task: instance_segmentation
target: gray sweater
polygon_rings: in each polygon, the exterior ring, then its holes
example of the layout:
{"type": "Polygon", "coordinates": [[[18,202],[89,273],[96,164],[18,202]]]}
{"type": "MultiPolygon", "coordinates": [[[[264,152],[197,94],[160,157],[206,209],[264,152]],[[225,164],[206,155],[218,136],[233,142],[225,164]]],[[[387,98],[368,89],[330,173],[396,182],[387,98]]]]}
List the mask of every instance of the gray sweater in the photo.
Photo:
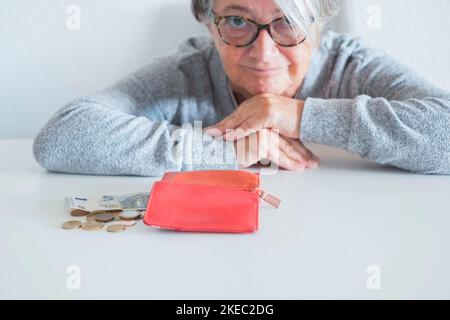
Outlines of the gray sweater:
{"type": "MultiPolygon", "coordinates": [[[[59,110],[48,122],[34,140],[33,153],[39,164],[50,171],[87,174],[160,176],[167,171],[184,171],[210,169],[237,169],[234,144],[215,137],[199,134],[194,125],[201,120],[203,128],[214,124],[230,114],[237,107],[219,56],[210,37],[199,36],[191,38],[180,44],[177,53],[157,59],[108,88],[72,101],[59,110]],[[219,156],[213,149],[224,150],[219,156]]],[[[320,48],[316,52],[304,82],[295,98],[306,101],[299,136],[302,141],[318,143],[340,148],[376,163],[389,165],[412,172],[427,174],[450,174],[450,94],[434,86],[408,67],[394,60],[383,51],[366,47],[360,39],[328,31],[322,36],[320,48]]]]}

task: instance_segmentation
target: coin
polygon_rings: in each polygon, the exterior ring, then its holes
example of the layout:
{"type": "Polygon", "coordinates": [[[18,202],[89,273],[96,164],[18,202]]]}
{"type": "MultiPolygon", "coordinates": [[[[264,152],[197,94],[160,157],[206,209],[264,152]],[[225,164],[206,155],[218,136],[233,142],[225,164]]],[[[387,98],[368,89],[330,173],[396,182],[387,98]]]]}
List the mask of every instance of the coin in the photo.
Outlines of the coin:
{"type": "Polygon", "coordinates": [[[131,211],[124,211],[119,214],[119,217],[123,220],[131,220],[138,219],[142,216],[141,215],[140,211],[133,210],[131,211]]]}
{"type": "Polygon", "coordinates": [[[107,213],[107,211],[103,210],[93,210],[95,211],[90,211],[90,213],[97,214],[103,213],[107,213]]]}
{"type": "Polygon", "coordinates": [[[68,221],[63,223],[62,226],[63,229],[68,230],[78,229],[80,227],[82,223],[80,221],[72,220],[73,221],[68,221]]]}
{"type": "Polygon", "coordinates": [[[82,217],[88,215],[89,213],[88,211],[77,209],[75,209],[70,212],[70,214],[73,216],[78,217],[82,217]]]}
{"type": "Polygon", "coordinates": [[[128,227],[135,226],[137,222],[135,221],[137,220],[125,220],[121,221],[121,224],[125,226],[126,227],[128,227]]]}
{"type": "Polygon", "coordinates": [[[95,221],[87,221],[89,222],[84,222],[81,226],[82,229],[85,230],[98,230],[104,227],[104,223],[95,221]]]}
{"type": "Polygon", "coordinates": [[[121,221],[120,216],[119,218],[119,214],[123,211],[119,210],[121,211],[112,211],[109,213],[113,214],[114,218],[114,221],[121,221]]]}
{"type": "Polygon", "coordinates": [[[112,224],[114,225],[110,225],[107,227],[107,231],[110,232],[116,233],[117,232],[121,232],[125,230],[125,226],[122,224],[112,224]]]}
{"type": "Polygon", "coordinates": [[[103,213],[101,214],[97,214],[95,218],[96,221],[101,222],[109,222],[113,220],[114,219],[114,215],[107,213],[103,213]]]}
{"type": "Polygon", "coordinates": [[[97,215],[96,213],[90,213],[86,216],[86,220],[89,221],[94,221],[97,215]]]}

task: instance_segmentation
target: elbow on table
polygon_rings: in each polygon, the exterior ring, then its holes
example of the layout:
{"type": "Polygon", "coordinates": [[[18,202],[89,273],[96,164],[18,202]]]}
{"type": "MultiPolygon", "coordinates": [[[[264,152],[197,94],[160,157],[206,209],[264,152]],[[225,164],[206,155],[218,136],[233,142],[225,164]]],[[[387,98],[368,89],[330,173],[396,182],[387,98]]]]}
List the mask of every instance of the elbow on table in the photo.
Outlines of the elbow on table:
{"type": "Polygon", "coordinates": [[[384,153],[378,149],[377,151],[370,154],[360,154],[361,157],[382,165],[388,165],[405,171],[410,173],[428,175],[450,175],[450,144],[448,147],[444,144],[437,144],[433,146],[427,140],[427,143],[417,143],[413,146],[394,147],[389,149],[389,151],[384,150],[384,153]]]}
{"type": "Polygon", "coordinates": [[[427,175],[450,175],[450,154],[447,154],[447,159],[437,160],[431,166],[426,168],[426,169],[418,173],[421,173],[427,175]]]}
{"type": "Polygon", "coordinates": [[[450,175],[450,149],[445,150],[439,149],[441,150],[434,150],[432,151],[428,150],[424,150],[423,157],[418,163],[419,165],[412,171],[419,174],[430,175],[450,175]]]}
{"type": "Polygon", "coordinates": [[[35,138],[33,141],[32,148],[33,155],[36,161],[40,166],[49,171],[60,171],[61,168],[59,168],[55,153],[54,148],[52,148],[52,143],[43,130],[35,138]]]}

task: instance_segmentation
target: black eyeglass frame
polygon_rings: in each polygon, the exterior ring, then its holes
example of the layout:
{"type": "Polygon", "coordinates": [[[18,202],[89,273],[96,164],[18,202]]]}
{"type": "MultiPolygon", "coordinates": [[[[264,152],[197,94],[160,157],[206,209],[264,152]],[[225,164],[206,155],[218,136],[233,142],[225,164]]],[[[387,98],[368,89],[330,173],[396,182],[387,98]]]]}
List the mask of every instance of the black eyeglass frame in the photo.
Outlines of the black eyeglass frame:
{"type": "MultiPolygon", "coordinates": [[[[221,38],[223,42],[230,46],[241,48],[247,47],[251,45],[259,36],[261,30],[267,30],[270,36],[275,43],[283,47],[294,47],[298,46],[304,42],[309,37],[305,36],[299,43],[291,45],[285,45],[278,42],[274,37],[271,30],[271,25],[276,22],[286,18],[285,17],[281,17],[274,20],[267,24],[260,24],[255,21],[251,19],[236,15],[218,16],[213,12],[212,13],[213,17],[213,21],[216,26],[218,33],[221,38]],[[254,36],[247,44],[243,45],[234,45],[229,42],[223,38],[220,28],[219,24],[223,19],[227,19],[230,18],[239,18],[249,22],[257,26],[257,31],[254,36]]],[[[310,16],[311,24],[315,22],[314,17],[310,16]]]]}

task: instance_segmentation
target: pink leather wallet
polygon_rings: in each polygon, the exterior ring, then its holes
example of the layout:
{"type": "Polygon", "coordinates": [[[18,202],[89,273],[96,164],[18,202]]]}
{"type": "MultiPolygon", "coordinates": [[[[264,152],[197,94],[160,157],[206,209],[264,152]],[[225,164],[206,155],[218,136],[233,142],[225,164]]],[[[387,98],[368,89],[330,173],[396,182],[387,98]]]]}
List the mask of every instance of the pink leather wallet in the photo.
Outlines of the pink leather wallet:
{"type": "Polygon", "coordinates": [[[279,208],[280,200],[260,189],[260,174],[239,170],[204,170],[202,171],[167,172],[160,181],[153,184],[144,218],[144,223],[149,226],[180,231],[204,232],[241,233],[257,232],[258,228],[258,217],[260,198],[279,208]]]}

